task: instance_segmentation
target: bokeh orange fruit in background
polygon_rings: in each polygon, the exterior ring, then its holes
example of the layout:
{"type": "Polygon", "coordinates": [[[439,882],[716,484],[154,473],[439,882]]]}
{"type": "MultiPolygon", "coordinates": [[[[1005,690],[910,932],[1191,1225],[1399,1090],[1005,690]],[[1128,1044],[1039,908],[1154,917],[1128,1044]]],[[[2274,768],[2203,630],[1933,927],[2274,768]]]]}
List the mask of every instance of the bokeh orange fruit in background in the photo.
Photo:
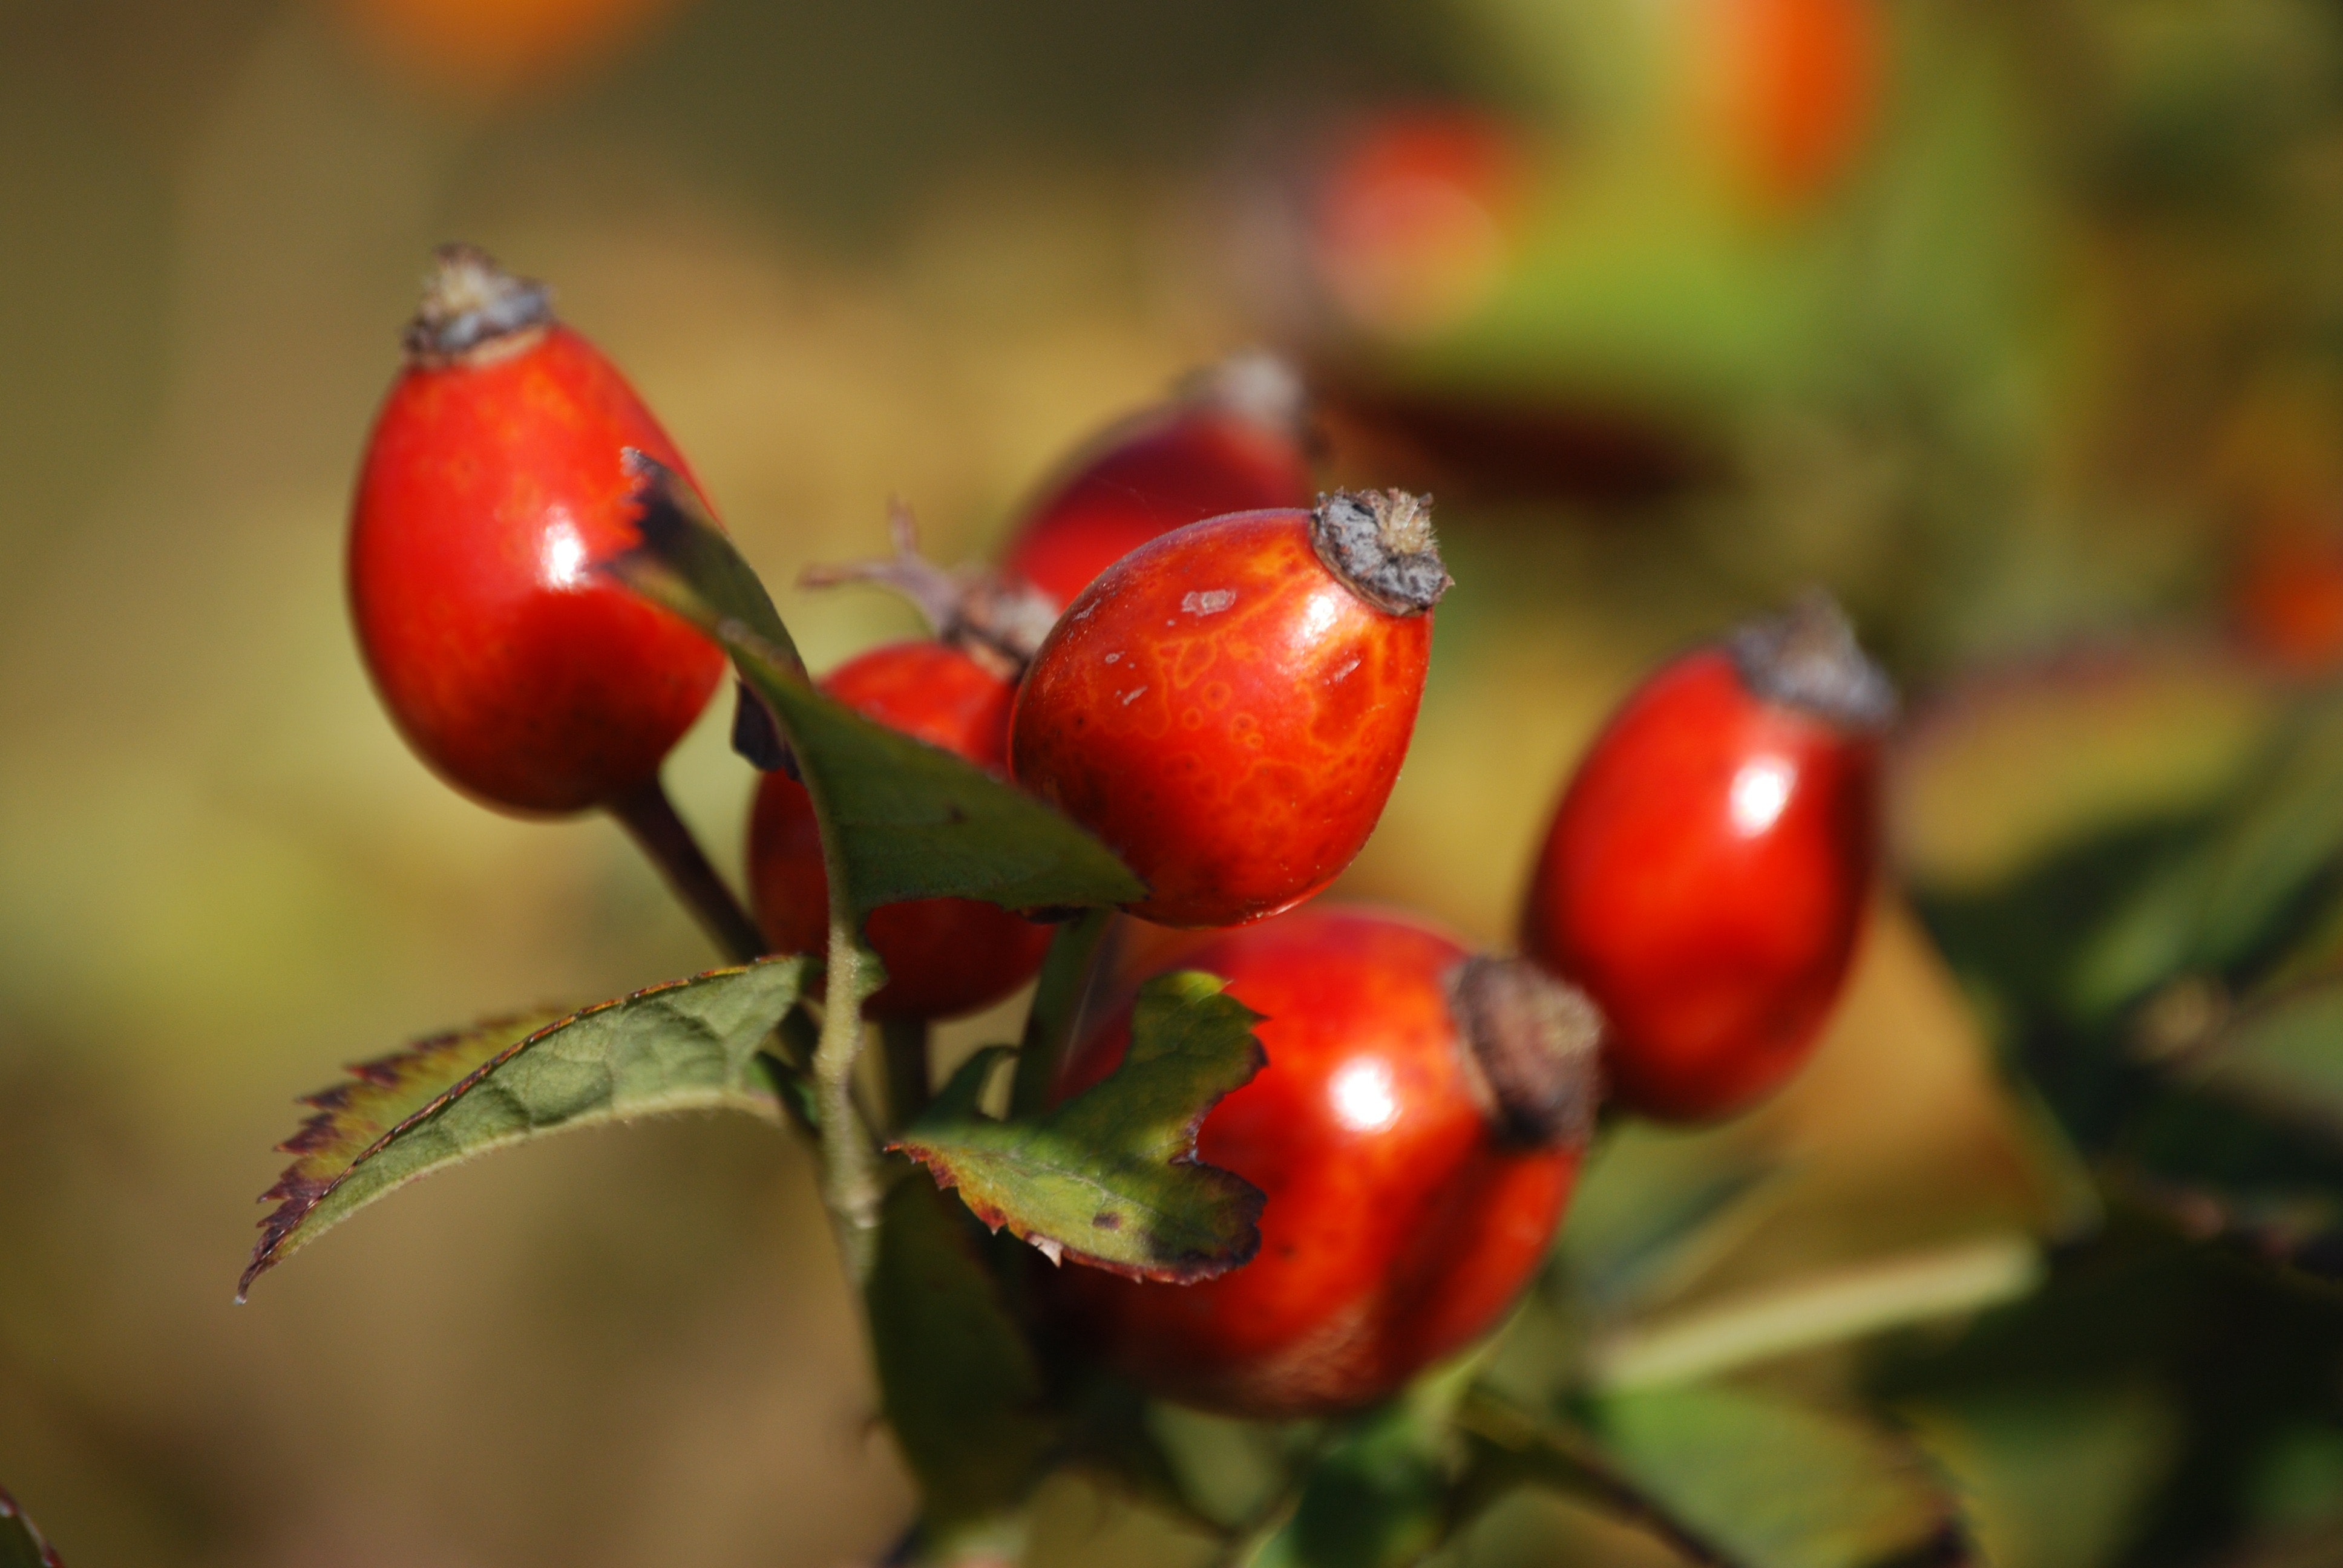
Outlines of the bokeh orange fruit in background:
{"type": "Polygon", "coordinates": [[[1694,35],[1699,108],[1741,183],[1762,204],[1794,209],[1824,195],[1852,169],[1874,129],[1886,67],[1885,24],[1877,0],[1703,0],[1685,19],[1694,35]]]}
{"type": "Polygon", "coordinates": [[[1527,144],[1522,131],[1483,111],[1453,105],[1398,110],[1357,126],[1345,140],[1317,196],[1312,228],[1312,261],[1334,303],[1353,324],[1372,333],[1397,337],[1425,337],[1470,316],[1502,283],[1514,253],[1515,231],[1534,179],[1527,144]]]}
{"type": "Polygon", "coordinates": [[[657,23],[687,5],[689,0],[330,0],[370,53],[401,73],[473,99],[494,101],[548,88],[608,63],[649,35],[657,23]]]}

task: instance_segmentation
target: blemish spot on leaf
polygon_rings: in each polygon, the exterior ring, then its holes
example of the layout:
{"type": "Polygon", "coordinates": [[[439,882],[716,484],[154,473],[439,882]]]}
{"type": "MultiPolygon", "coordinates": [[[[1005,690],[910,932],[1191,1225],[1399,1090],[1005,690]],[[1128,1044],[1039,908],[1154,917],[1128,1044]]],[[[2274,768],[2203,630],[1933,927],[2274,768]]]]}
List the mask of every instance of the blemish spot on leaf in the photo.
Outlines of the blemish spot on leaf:
{"type": "Polygon", "coordinates": [[[1093,1217],[1091,1223],[1094,1228],[1109,1230],[1120,1230],[1122,1222],[1121,1215],[1112,1211],[1109,1210],[1101,1211],[1093,1217]]]}

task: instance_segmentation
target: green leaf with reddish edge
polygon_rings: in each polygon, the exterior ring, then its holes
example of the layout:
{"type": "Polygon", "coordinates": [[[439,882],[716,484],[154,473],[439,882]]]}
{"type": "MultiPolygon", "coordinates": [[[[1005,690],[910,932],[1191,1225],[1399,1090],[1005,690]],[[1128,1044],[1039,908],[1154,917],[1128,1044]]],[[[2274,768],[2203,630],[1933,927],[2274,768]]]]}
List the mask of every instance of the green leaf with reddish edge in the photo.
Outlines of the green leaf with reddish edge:
{"type": "Polygon", "coordinates": [[[644,545],[607,563],[606,569],[637,592],[697,625],[731,655],[741,675],[770,708],[843,859],[846,896],[858,920],[880,904],[939,896],[972,898],[1019,910],[1120,905],[1145,897],[1145,886],[1098,839],[1058,811],[957,757],[866,719],[812,688],[765,592],[725,537],[691,510],[682,487],[652,485],[641,495],[644,545]]]}
{"type": "Polygon", "coordinates": [[[923,1531],[948,1527],[1011,1509],[1032,1486],[1063,1425],[1045,1409],[1042,1376],[1034,1352],[1008,1312],[998,1282],[983,1264],[968,1215],[927,1181],[908,1171],[892,1184],[883,1205],[875,1259],[864,1293],[883,1406],[901,1452],[921,1492],[923,1531]]]}
{"type": "Polygon", "coordinates": [[[61,1561],[54,1549],[48,1546],[5,1488],[0,1488],[0,1568],[62,1568],[61,1561]]]}
{"type": "Polygon", "coordinates": [[[894,1147],[929,1168],[939,1185],[957,1187],[970,1211],[996,1231],[1003,1226],[1051,1254],[1140,1279],[1192,1283],[1249,1261],[1259,1246],[1258,1221],[1265,1195],[1242,1178],[1196,1159],[1196,1131],[1213,1104],[1252,1079],[1267,1060],[1251,1028],[1261,1017],[1226,992],[1219,977],[1186,970],[1150,980],[1138,994],[1130,1048],[1115,1071],[1083,1093],[1032,1119],[1004,1122],[983,1116],[977,1101],[1007,1048],[990,1048],[969,1060],[894,1147]]]}
{"type": "Polygon", "coordinates": [[[1854,1417],[1720,1385],[1690,1385],[1612,1395],[1595,1402],[1591,1414],[1611,1463],[1623,1478],[1718,1549],[1727,1561],[1751,1568],[1859,1568],[1918,1555],[1933,1546],[1956,1547],[1964,1532],[1960,1512],[1946,1483],[1908,1442],[1854,1417]]]}
{"type": "Polygon", "coordinates": [[[239,1301],[260,1274],[375,1200],[423,1175],[504,1146],[564,1130],[665,1112],[733,1108],[779,1121],[783,1110],[770,1059],[759,1060],[759,1046],[799,997],[811,961],[793,955],[671,981],[566,1015],[538,1014],[443,1035],[352,1070],[353,1079],[303,1100],[318,1111],[280,1149],[297,1157],[262,1201],[277,1201],[239,1285],[239,1301]]]}

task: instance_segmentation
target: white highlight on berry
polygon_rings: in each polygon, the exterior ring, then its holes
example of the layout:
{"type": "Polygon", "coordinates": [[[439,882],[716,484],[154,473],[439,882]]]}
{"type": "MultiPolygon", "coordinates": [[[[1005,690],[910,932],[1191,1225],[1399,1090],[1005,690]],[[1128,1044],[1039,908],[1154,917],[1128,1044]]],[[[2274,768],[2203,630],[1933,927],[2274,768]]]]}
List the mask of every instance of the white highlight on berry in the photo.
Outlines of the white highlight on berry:
{"type": "Polygon", "coordinates": [[[1779,818],[1787,802],[1795,780],[1795,769],[1788,760],[1775,756],[1761,756],[1745,762],[1735,774],[1729,788],[1728,810],[1733,828],[1741,837],[1755,837],[1771,828],[1779,818]]]}
{"type": "Polygon", "coordinates": [[[565,588],[577,587],[583,581],[587,552],[585,544],[573,525],[565,518],[547,530],[542,558],[543,578],[548,586],[565,588]]]}
{"type": "Polygon", "coordinates": [[[1361,1057],[1343,1065],[1330,1081],[1329,1091],[1337,1119],[1349,1130],[1363,1132],[1377,1132],[1390,1127],[1398,1118],[1398,1105],[1389,1065],[1379,1058],[1361,1057]]]}

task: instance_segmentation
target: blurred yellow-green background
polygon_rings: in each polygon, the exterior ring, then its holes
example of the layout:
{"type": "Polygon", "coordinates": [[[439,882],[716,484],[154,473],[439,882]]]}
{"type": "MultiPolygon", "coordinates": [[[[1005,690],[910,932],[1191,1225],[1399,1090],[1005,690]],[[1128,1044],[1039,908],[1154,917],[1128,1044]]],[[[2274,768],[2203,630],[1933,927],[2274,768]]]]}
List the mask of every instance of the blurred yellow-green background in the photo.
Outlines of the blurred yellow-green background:
{"type": "MultiPolygon", "coordinates": [[[[369,693],[343,617],[339,553],[352,471],[430,246],[460,236],[541,278],[659,410],[818,668],[914,623],[880,594],[788,588],[801,565],[878,553],[889,497],[910,502],[941,559],[980,556],[1066,449],[1202,361],[1257,341],[1300,355],[1329,399],[1334,475],[1432,487],[1454,576],[1414,755],[1347,892],[1409,903],[1500,945],[1553,793],[1605,709],[1654,660],[1817,579],[1835,588],[1916,696],[2043,654],[2108,661],[2117,697],[2020,718],[1966,749],[1955,716],[1917,730],[1896,825],[1915,874],[1979,879],[2092,813],[2148,812],[2215,789],[2265,721],[2279,663],[2331,654],[2336,611],[2299,582],[2332,570],[2343,491],[2343,91],[2337,18],[2306,1],[1318,0],[961,6],[916,0],[0,0],[0,1474],[75,1563],[329,1568],[867,1562],[909,1510],[801,1150],[750,1123],[664,1123],[564,1141],[426,1183],[231,1304],[293,1096],[408,1038],[513,1004],[596,1000],[714,960],[613,825],[508,820],[452,795],[407,753],[369,693]],[[1419,168],[1376,133],[1462,125],[1469,177],[1419,168]]],[[[1891,892],[1823,1057],[1787,1095],[1721,1137],[1793,1172],[1681,1290],[1682,1307],[1928,1247],[2027,1250],[2069,1212],[1946,969],[1891,892]]],[[[1204,1545],[1066,1482],[1045,1500],[1040,1553],[1051,1562],[1203,1561],[1204,1545]]],[[[1663,1562],[1657,1546],[1542,1503],[1493,1519],[1473,1562],[1663,1562]]],[[[684,811],[732,864],[751,775],[726,749],[720,703],[669,768],[684,811]]],[[[2006,1563],[2089,1563],[2113,1546],[2026,1532],[2022,1497],[1996,1528],[2006,1563]]],[[[2099,1475],[2137,1492],[2157,1462],[2153,1411],[2099,1475]]],[[[950,1031],[960,1047],[1014,1029],[1010,1009],[950,1031]]],[[[1780,1375],[1826,1389],[1844,1369],[1824,1355],[1780,1375]]]]}

